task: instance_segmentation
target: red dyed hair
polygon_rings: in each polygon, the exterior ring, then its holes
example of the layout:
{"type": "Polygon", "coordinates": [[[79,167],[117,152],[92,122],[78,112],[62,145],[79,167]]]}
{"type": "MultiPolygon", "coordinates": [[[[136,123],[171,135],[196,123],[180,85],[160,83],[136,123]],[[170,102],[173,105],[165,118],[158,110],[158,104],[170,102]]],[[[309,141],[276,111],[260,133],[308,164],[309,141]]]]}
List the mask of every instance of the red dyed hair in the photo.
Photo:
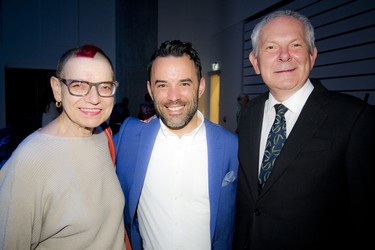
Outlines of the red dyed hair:
{"type": "Polygon", "coordinates": [[[80,47],[70,49],[63,54],[60,59],[57,66],[56,72],[56,76],[58,77],[62,77],[63,68],[68,60],[73,57],[83,57],[94,58],[94,56],[98,53],[102,54],[108,61],[110,64],[113,72],[113,66],[111,61],[109,57],[98,47],[94,45],[88,44],[87,44],[80,47]]]}
{"type": "Polygon", "coordinates": [[[97,52],[101,51],[101,49],[93,45],[85,45],[81,47],[80,47],[78,51],[76,51],[75,55],[78,57],[88,57],[93,58],[96,54],[97,52]]]}

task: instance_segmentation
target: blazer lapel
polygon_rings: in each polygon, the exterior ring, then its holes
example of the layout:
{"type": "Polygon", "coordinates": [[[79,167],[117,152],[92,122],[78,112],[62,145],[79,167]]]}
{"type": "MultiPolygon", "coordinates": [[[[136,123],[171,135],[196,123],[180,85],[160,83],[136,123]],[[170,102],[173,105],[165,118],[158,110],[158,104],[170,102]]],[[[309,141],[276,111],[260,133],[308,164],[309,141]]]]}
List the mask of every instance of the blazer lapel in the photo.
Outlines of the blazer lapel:
{"type": "Polygon", "coordinates": [[[155,119],[149,122],[151,123],[145,125],[141,130],[138,138],[139,140],[138,148],[136,156],[136,160],[132,185],[130,189],[130,200],[132,201],[129,208],[130,214],[135,215],[145,178],[149,162],[154,145],[154,143],[160,127],[159,119],[155,119]]]}
{"type": "Polygon", "coordinates": [[[215,126],[213,126],[209,121],[205,120],[206,132],[207,143],[208,161],[208,180],[209,190],[210,212],[210,223],[211,241],[214,235],[218,210],[218,206],[219,202],[221,185],[223,173],[224,152],[223,151],[223,143],[220,139],[220,131],[217,131],[215,126]]]}

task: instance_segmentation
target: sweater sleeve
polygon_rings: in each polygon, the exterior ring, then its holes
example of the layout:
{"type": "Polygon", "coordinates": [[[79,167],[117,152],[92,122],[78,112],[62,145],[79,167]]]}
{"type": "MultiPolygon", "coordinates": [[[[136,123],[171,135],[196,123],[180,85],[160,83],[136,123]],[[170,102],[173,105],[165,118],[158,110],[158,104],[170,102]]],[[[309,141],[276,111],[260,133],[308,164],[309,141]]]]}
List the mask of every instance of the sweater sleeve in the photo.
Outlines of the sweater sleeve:
{"type": "Polygon", "coordinates": [[[0,249],[28,249],[37,247],[33,243],[33,237],[40,235],[40,217],[37,211],[40,211],[41,201],[40,194],[38,194],[37,188],[33,184],[31,177],[27,171],[25,172],[18,171],[17,165],[29,165],[33,162],[25,159],[19,159],[15,157],[8,160],[8,161],[1,170],[0,179],[0,249]]]}

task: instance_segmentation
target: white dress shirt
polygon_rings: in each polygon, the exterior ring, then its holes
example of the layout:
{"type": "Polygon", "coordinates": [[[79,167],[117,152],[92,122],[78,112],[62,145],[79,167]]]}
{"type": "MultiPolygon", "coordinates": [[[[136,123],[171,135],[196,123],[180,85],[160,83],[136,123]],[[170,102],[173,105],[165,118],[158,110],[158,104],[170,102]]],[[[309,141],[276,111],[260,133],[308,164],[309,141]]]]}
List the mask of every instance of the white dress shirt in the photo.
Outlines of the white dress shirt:
{"type": "MultiPolygon", "coordinates": [[[[287,137],[288,137],[296,122],[300,114],[302,109],[306,102],[314,87],[313,86],[309,79],[308,79],[305,85],[285,101],[281,103],[289,109],[285,114],[286,126],[286,133],[287,137]]],[[[262,128],[260,145],[259,160],[259,169],[260,169],[262,162],[266,144],[268,135],[274,121],[276,114],[275,110],[274,105],[280,103],[271,95],[273,94],[269,93],[269,98],[265,103],[262,128]]]]}
{"type": "Polygon", "coordinates": [[[166,250],[173,249],[202,250],[210,249],[210,211],[208,185],[208,163],[206,134],[203,115],[198,110],[198,115],[201,121],[200,125],[193,131],[184,135],[180,138],[174,134],[161,121],[161,128],[158,133],[149,164],[138,207],[139,228],[143,241],[143,245],[144,249],[157,249],[166,250]]]}

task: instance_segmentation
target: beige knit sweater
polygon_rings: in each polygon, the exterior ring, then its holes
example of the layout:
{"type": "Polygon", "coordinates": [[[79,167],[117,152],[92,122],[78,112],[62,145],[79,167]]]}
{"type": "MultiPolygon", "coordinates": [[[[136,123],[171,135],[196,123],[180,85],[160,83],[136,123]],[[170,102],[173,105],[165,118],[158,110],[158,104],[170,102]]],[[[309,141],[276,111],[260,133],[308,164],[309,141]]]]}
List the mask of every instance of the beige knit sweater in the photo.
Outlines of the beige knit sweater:
{"type": "Polygon", "coordinates": [[[73,250],[77,249],[104,250],[111,250],[124,249],[124,228],[123,219],[124,197],[109,154],[107,140],[104,133],[83,138],[50,136],[37,131],[25,139],[18,147],[0,171],[0,249],[6,250],[27,249],[50,249],[73,250]]]}

